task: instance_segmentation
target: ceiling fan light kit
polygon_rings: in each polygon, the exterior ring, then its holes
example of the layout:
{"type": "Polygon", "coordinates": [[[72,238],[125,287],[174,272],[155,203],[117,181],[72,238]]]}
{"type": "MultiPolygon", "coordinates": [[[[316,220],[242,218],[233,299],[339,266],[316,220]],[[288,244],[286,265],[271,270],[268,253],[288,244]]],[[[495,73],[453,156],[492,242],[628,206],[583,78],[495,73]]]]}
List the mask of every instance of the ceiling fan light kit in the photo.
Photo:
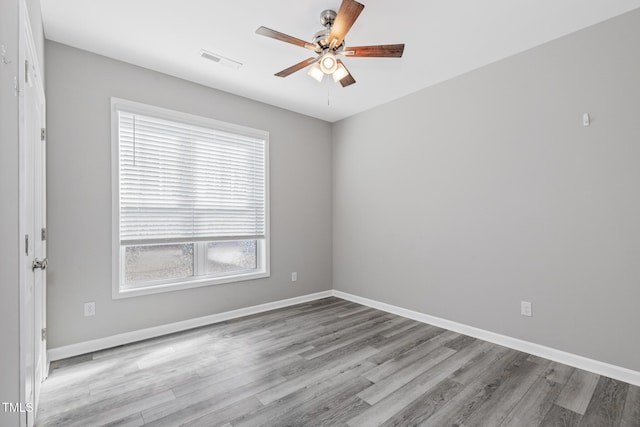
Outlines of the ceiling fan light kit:
{"type": "Polygon", "coordinates": [[[286,77],[310,65],[307,74],[319,82],[323,80],[325,74],[332,75],[334,82],[340,82],[342,86],[346,87],[356,82],[342,61],[335,56],[341,55],[347,57],[374,57],[401,58],[404,50],[404,44],[366,46],[356,47],[345,47],[345,37],[364,8],[364,5],[354,0],[343,0],[338,12],[331,10],[324,10],[320,15],[320,22],[325,28],[314,35],[313,44],[262,26],[256,30],[257,34],[272,38],[314,51],[317,55],[276,73],[275,76],[286,77]]]}
{"type": "Polygon", "coordinates": [[[337,69],[337,61],[334,54],[330,52],[326,52],[321,58],[320,63],[320,67],[322,71],[326,74],[333,74],[337,69]]]}

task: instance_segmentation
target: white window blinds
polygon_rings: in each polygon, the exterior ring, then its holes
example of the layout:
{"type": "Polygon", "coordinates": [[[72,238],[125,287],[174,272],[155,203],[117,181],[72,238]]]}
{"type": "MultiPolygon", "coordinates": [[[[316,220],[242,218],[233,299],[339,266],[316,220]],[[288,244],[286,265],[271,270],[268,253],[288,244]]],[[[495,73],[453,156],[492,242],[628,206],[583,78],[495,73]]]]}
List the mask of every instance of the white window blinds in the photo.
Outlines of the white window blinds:
{"type": "Polygon", "coordinates": [[[258,137],[177,122],[119,110],[118,114],[119,162],[120,240],[122,245],[167,242],[261,238],[265,238],[266,208],[266,140],[258,137]]]}

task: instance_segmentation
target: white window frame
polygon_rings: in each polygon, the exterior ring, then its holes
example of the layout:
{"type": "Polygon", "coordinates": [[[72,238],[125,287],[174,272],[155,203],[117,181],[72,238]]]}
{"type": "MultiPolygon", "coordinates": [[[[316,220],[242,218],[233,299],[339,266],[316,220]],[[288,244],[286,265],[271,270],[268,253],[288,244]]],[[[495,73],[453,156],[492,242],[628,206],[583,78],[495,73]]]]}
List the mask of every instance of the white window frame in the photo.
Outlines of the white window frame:
{"type": "MultiPolygon", "coordinates": [[[[270,277],[270,249],[269,162],[269,132],[190,114],[123,99],[111,97],[111,165],[112,187],[112,299],[118,299],[216,285],[270,277]],[[151,116],[192,125],[201,126],[223,131],[264,139],[265,145],[265,240],[258,239],[258,265],[263,268],[256,272],[243,273],[221,276],[208,276],[200,278],[164,280],[152,282],[147,286],[129,289],[122,289],[120,285],[124,283],[124,253],[120,241],[120,179],[119,132],[118,113],[120,109],[133,113],[151,116]]],[[[194,241],[194,270],[200,262],[195,257],[199,255],[203,257],[203,249],[206,243],[194,241]],[[200,250],[196,249],[198,245],[202,246],[200,250]]]]}

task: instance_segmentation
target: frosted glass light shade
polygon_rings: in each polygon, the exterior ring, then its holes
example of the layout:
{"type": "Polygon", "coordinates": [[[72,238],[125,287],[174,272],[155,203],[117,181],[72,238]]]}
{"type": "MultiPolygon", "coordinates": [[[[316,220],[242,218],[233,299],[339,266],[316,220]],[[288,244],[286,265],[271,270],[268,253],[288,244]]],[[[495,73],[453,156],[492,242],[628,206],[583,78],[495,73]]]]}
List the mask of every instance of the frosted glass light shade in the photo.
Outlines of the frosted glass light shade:
{"type": "Polygon", "coordinates": [[[334,82],[338,82],[348,75],[348,72],[346,68],[342,63],[338,63],[337,69],[335,71],[332,75],[334,82]]]}
{"type": "Polygon", "coordinates": [[[326,52],[322,57],[320,61],[320,67],[322,71],[326,74],[333,74],[339,66],[335,57],[332,53],[326,52]]]}
{"type": "Polygon", "coordinates": [[[323,81],[324,74],[319,64],[315,63],[307,72],[307,74],[319,82],[323,81]]]}

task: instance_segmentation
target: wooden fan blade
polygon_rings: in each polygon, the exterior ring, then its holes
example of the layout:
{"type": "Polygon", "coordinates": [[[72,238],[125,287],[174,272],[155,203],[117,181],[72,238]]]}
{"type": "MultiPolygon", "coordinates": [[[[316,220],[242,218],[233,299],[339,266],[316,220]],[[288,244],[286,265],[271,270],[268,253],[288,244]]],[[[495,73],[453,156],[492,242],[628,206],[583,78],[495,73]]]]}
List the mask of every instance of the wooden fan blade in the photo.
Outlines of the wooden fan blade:
{"type": "Polygon", "coordinates": [[[394,44],[392,45],[381,45],[367,46],[351,47],[345,48],[342,53],[346,56],[361,57],[402,57],[404,49],[404,44],[394,44]]]}
{"type": "Polygon", "coordinates": [[[262,26],[255,30],[257,34],[272,38],[298,46],[309,49],[314,50],[316,49],[316,45],[306,42],[305,41],[288,35],[262,26]]]}
{"type": "Polygon", "coordinates": [[[352,84],[356,83],[356,81],[351,74],[344,64],[339,58],[337,62],[343,65],[348,74],[345,77],[340,80],[340,85],[341,83],[342,87],[346,87],[352,84]]]}
{"type": "Polygon", "coordinates": [[[353,0],[343,0],[338,12],[327,41],[330,45],[333,48],[341,45],[346,35],[364,8],[364,5],[353,0]]]}
{"type": "Polygon", "coordinates": [[[320,59],[317,57],[311,57],[279,72],[275,74],[275,76],[282,77],[286,77],[293,73],[302,69],[318,61],[320,59]]]}

